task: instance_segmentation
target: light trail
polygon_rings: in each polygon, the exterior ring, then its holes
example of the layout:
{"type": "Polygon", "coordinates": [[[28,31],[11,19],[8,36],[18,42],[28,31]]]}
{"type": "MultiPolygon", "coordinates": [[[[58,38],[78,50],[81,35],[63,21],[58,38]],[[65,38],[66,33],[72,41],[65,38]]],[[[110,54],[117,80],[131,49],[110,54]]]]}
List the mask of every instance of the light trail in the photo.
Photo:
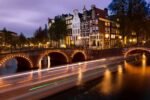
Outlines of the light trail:
{"type": "Polygon", "coordinates": [[[4,85],[0,85],[0,89],[2,87],[6,87],[11,85],[13,84],[6,84],[4,85]]]}
{"type": "MultiPolygon", "coordinates": [[[[27,75],[31,72],[26,72],[22,73],[13,75],[5,76],[1,77],[0,79],[3,79],[15,77],[26,75],[27,75]]],[[[48,71],[52,71],[57,70],[62,68],[66,68],[67,67],[65,64],[64,66],[60,66],[48,69],[47,68],[43,69],[41,69],[41,72],[48,71]]],[[[91,61],[80,62],[80,65],[83,64],[88,63],[86,64],[90,63],[94,63],[100,61],[104,61],[107,59],[104,58],[102,59],[91,61]]],[[[79,65],[79,63],[74,63],[76,64],[72,64],[68,65],[68,67],[77,66],[79,65]]],[[[38,70],[32,72],[34,73],[32,74],[37,73],[38,73],[38,70]]]]}
{"type": "MultiPolygon", "coordinates": [[[[47,71],[45,68],[44,70],[40,70],[40,73],[39,70],[37,71],[32,71],[32,75],[37,73],[38,71],[38,76],[41,75],[39,76],[41,76],[40,79],[44,76],[42,75],[39,74],[41,74],[44,72],[42,71],[47,71]]],[[[84,63],[79,63],[75,64],[67,65],[69,68],[69,66],[73,66],[74,65],[73,69],[72,70],[76,68],[74,67],[79,67],[79,65],[86,64],[84,63]],[[78,66],[76,66],[77,64],[78,66]]],[[[16,76],[17,75],[13,75],[16,77],[22,77],[23,75],[27,75],[29,73],[31,74],[31,72],[28,72],[26,73],[20,74],[16,76]],[[20,75],[22,76],[19,76],[20,75]]],[[[58,72],[61,70],[65,70],[61,68],[66,68],[66,66],[63,66],[59,68],[52,68],[54,69],[58,69],[54,71],[58,72]]],[[[29,82],[28,81],[30,80],[24,80],[20,82],[19,83],[29,82]]],[[[98,61],[102,61],[106,59],[101,59],[99,60],[94,60],[97,62],[98,61]]],[[[14,76],[9,77],[10,76],[2,78],[1,79],[9,78],[13,77],[14,76]]],[[[48,70],[51,71],[47,73],[49,73],[53,71],[54,72],[53,70],[48,70]]],[[[91,62],[92,61],[87,61],[87,62],[91,62]]],[[[93,66],[92,68],[94,68],[93,66]]],[[[93,63],[94,62],[92,62],[92,63],[93,63]]],[[[96,67],[97,67],[97,66],[96,65],[96,67]]],[[[90,69],[91,69],[91,68],[90,67],[90,69]]],[[[54,74],[53,73],[53,75],[54,75],[54,74]]]]}
{"type": "MultiPolygon", "coordinates": [[[[32,71],[24,73],[22,73],[10,76],[5,76],[1,78],[0,79],[3,80],[4,80],[10,84],[11,85],[7,87],[0,87],[1,91],[0,92],[0,97],[4,95],[1,95],[5,93],[7,95],[11,94],[13,91],[16,96],[16,98],[27,96],[36,93],[44,93],[41,91],[45,91],[48,89],[53,89],[55,90],[51,91],[52,94],[60,88],[66,89],[69,87],[64,85],[67,84],[70,86],[78,85],[85,81],[92,79],[101,75],[105,72],[105,70],[110,68],[111,67],[106,67],[109,65],[119,63],[123,61],[125,57],[121,56],[117,56],[119,57],[114,57],[106,58],[90,61],[81,62],[73,64],[60,66],[59,67],[42,69],[40,70],[32,71]],[[19,93],[16,91],[20,91],[19,93]],[[72,82],[74,83],[69,83],[72,82]]],[[[115,70],[112,66],[112,69],[110,69],[110,71],[114,71],[117,70],[117,66],[115,70]]],[[[9,97],[12,98],[15,96],[13,95],[9,97]]],[[[7,96],[6,98],[8,98],[7,96]]]]}

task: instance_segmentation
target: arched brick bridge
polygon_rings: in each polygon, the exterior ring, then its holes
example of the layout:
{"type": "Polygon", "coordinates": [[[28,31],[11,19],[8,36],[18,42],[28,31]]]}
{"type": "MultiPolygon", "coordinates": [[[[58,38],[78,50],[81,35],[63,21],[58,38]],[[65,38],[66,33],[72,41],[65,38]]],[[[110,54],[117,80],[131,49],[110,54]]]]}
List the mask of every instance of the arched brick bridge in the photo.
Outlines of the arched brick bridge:
{"type": "Polygon", "coordinates": [[[124,56],[124,57],[128,57],[126,56],[131,55],[129,54],[137,51],[141,51],[148,52],[150,53],[150,48],[144,47],[134,47],[130,48],[126,48],[123,50],[124,56]]]}
{"type": "Polygon", "coordinates": [[[32,68],[30,69],[34,68],[32,69],[40,68],[42,67],[41,63],[42,63],[43,58],[47,56],[48,58],[49,56],[51,65],[60,65],[56,63],[65,64],[66,64],[74,62],[84,61],[90,59],[89,55],[87,50],[81,49],[70,49],[72,50],[66,49],[52,49],[50,50],[35,50],[31,51],[21,52],[10,54],[6,54],[0,55],[0,66],[2,66],[8,61],[14,58],[17,60],[18,66],[22,66],[32,68]]]}
{"type": "MultiPolygon", "coordinates": [[[[0,67],[4,67],[5,64],[10,60],[14,58],[17,60],[17,64],[18,68],[24,68],[20,70],[36,69],[43,68],[43,63],[42,63],[44,58],[45,58],[49,59],[46,61],[49,61],[47,66],[55,66],[63,64],[67,64],[77,62],[79,62],[96,58],[106,57],[113,56],[117,56],[117,54],[121,55],[122,53],[122,49],[117,49],[103,50],[99,50],[95,51],[83,49],[43,49],[39,50],[35,50],[20,52],[15,53],[11,54],[0,54],[0,67]]],[[[150,48],[140,47],[135,47],[133,48],[128,48],[124,50],[124,55],[125,57],[129,55],[131,52],[139,50],[150,52],[150,48]]]]}

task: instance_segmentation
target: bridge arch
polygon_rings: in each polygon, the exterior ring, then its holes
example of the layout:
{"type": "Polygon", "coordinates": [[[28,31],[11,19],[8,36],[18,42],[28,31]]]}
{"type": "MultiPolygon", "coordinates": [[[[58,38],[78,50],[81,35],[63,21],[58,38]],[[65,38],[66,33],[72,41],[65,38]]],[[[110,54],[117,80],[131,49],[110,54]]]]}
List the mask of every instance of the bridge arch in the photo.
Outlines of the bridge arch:
{"type": "Polygon", "coordinates": [[[87,60],[87,56],[85,52],[81,50],[75,50],[71,56],[72,60],[72,62],[78,62],[87,60]]]}
{"type": "Polygon", "coordinates": [[[28,55],[24,54],[11,54],[9,55],[8,55],[0,60],[0,67],[5,67],[4,64],[5,66],[7,62],[14,59],[16,60],[17,67],[17,71],[20,72],[30,70],[33,68],[33,64],[31,60],[28,55]]]}
{"type": "Polygon", "coordinates": [[[138,48],[131,48],[125,52],[124,57],[127,57],[129,53],[133,52],[134,51],[140,50],[141,51],[145,51],[150,53],[150,49],[148,48],[140,47],[136,47],[138,48]]]}
{"type": "Polygon", "coordinates": [[[69,63],[70,59],[69,61],[69,58],[65,52],[58,50],[54,50],[56,51],[47,51],[43,54],[41,55],[38,61],[38,66],[41,70],[42,66],[42,62],[43,58],[47,56],[48,58],[48,63],[47,67],[51,67],[55,66],[69,63]]]}

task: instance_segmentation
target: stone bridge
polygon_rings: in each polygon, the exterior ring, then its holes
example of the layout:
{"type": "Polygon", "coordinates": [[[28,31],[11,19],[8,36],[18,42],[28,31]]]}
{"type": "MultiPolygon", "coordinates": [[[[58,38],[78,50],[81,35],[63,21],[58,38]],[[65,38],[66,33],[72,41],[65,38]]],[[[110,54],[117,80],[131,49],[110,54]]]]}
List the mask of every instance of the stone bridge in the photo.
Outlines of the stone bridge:
{"type": "Polygon", "coordinates": [[[54,66],[64,64],[68,64],[70,63],[84,61],[90,59],[90,57],[88,53],[88,50],[80,49],[53,49],[49,50],[47,49],[45,50],[34,50],[30,51],[18,52],[10,54],[9,53],[5,54],[1,54],[0,57],[0,66],[4,66],[8,61],[14,58],[17,60],[17,65],[22,67],[23,68],[24,66],[24,69],[35,69],[42,68],[43,64],[44,57],[46,60],[47,58],[48,64],[47,66],[54,66]]]}
{"type": "Polygon", "coordinates": [[[50,67],[57,66],[65,64],[67,64],[84,61],[86,60],[97,59],[105,57],[115,56],[119,56],[124,54],[125,57],[134,52],[138,51],[142,51],[149,52],[150,54],[150,48],[142,47],[133,47],[131,48],[125,48],[127,49],[118,48],[102,50],[96,50],[78,49],[49,49],[31,50],[25,51],[13,53],[0,54],[0,68],[4,67],[7,62],[15,58],[15,60],[12,60],[17,62],[17,66],[19,70],[21,69],[22,71],[27,70],[36,69],[40,69],[45,68],[42,66],[50,67]],[[44,62],[47,62],[47,64],[46,66],[44,62]],[[123,49],[123,54],[122,52],[123,49]]]}
{"type": "Polygon", "coordinates": [[[134,53],[141,51],[147,52],[150,53],[150,48],[144,47],[134,47],[130,48],[124,48],[123,52],[125,57],[127,57],[129,54],[134,53]]]}

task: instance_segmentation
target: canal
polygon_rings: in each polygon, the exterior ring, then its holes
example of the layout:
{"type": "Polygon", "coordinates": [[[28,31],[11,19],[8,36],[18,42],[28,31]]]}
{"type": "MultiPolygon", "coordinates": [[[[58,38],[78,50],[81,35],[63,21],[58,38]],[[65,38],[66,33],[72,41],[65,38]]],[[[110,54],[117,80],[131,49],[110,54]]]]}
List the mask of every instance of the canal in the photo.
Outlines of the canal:
{"type": "Polygon", "coordinates": [[[150,100],[150,67],[149,57],[145,57],[147,56],[145,54],[141,55],[143,56],[137,57],[129,61],[125,61],[122,63],[114,65],[114,64],[111,66],[118,66],[118,71],[114,73],[111,73],[108,69],[104,74],[104,76],[94,80],[86,83],[82,83],[78,86],[62,92],[57,94],[43,99],[44,100],[150,100]]]}

